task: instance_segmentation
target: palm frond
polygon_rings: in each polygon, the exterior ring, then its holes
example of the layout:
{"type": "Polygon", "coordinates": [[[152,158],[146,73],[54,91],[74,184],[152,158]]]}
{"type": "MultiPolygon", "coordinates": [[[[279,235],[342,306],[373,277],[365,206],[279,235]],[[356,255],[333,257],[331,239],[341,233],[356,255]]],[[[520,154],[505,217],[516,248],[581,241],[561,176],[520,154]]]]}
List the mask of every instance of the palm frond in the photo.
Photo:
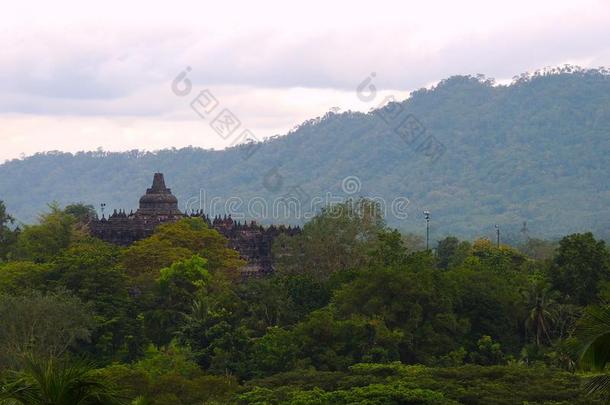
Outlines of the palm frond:
{"type": "Polygon", "coordinates": [[[94,405],[121,405],[126,404],[125,400],[115,388],[113,384],[95,373],[92,365],[81,361],[69,362],[52,359],[35,359],[31,357],[26,359],[24,370],[12,373],[4,382],[0,391],[0,404],[5,405],[11,404],[44,405],[50,404],[59,405],[77,405],[81,404],[94,405]]]}
{"type": "Polygon", "coordinates": [[[610,375],[598,375],[593,377],[585,383],[584,388],[588,395],[601,394],[606,401],[610,400],[610,375]]]}
{"type": "Polygon", "coordinates": [[[607,363],[610,362],[610,306],[598,306],[588,308],[578,325],[576,333],[578,338],[583,344],[580,357],[581,367],[586,369],[603,370],[607,363]]]}

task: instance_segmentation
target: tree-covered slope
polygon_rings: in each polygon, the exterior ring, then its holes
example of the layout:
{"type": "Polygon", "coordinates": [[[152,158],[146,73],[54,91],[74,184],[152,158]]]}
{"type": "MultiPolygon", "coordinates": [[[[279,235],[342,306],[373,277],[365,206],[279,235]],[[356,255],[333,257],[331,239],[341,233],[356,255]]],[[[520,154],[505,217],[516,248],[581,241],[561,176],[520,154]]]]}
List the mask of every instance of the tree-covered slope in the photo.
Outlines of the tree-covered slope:
{"type": "MultiPolygon", "coordinates": [[[[299,197],[303,202],[330,194],[346,197],[346,186],[353,196],[375,196],[384,198],[388,206],[388,222],[402,230],[421,232],[424,226],[422,210],[429,209],[432,214],[431,230],[433,239],[450,233],[465,236],[494,235],[494,223],[499,223],[505,235],[518,235],[524,221],[531,235],[550,237],[590,229],[605,239],[610,236],[610,77],[606,71],[569,69],[558,72],[523,76],[507,86],[494,86],[491,81],[474,77],[456,76],[443,81],[433,88],[414,92],[409,99],[366,114],[349,112],[327,115],[305,123],[286,136],[273,139],[254,147],[239,147],[217,152],[192,148],[151,153],[137,152],[115,153],[92,152],[75,154],[57,153],[41,154],[0,164],[0,199],[5,201],[9,212],[22,221],[29,222],[53,200],[62,204],[80,201],[98,206],[103,201],[111,208],[135,209],[139,197],[150,184],[153,172],[162,171],[181,205],[199,209],[201,195],[206,200],[205,211],[210,211],[209,203],[213,197],[238,197],[246,201],[237,211],[246,212],[248,199],[262,197],[268,200],[288,194],[299,197]],[[409,198],[408,219],[391,215],[391,201],[398,197],[409,198]],[[437,140],[444,153],[436,159],[429,147],[431,138],[437,140]],[[356,176],[351,185],[359,183],[353,190],[343,180],[349,176],[356,176]],[[299,186],[298,193],[291,186],[299,186]]],[[[296,219],[268,218],[267,222],[300,222],[296,219]]],[[[216,213],[224,210],[217,204],[216,213]]]]}

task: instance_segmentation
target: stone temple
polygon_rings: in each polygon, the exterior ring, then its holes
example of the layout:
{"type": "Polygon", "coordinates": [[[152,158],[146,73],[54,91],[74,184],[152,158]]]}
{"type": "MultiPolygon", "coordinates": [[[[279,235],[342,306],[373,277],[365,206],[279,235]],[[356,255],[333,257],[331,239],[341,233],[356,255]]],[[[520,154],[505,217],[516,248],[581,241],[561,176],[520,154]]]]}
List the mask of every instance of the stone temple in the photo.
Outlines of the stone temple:
{"type": "Polygon", "coordinates": [[[249,263],[242,271],[246,275],[266,274],[273,271],[273,264],[271,249],[274,239],[281,234],[294,235],[301,232],[299,227],[270,226],[264,227],[257,224],[253,221],[249,223],[236,222],[229,216],[211,218],[202,211],[192,212],[188,214],[181,212],[178,207],[178,200],[165,185],[163,173],[155,173],[152,185],[139,200],[139,207],[135,213],[133,211],[128,214],[124,210],[114,211],[107,219],[103,214],[101,219],[90,222],[90,230],[92,235],[108,242],[123,246],[127,246],[136,241],[151,236],[157,226],[164,223],[177,221],[186,217],[200,217],[212,228],[216,230],[228,239],[230,247],[238,251],[240,256],[249,263]]]}

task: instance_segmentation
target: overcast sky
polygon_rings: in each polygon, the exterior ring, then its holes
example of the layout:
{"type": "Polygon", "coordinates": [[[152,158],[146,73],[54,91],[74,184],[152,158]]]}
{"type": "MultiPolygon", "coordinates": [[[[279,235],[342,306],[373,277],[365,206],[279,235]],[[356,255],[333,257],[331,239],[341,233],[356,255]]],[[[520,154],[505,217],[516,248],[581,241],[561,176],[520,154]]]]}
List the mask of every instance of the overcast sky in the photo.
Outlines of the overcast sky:
{"type": "Polygon", "coordinates": [[[300,6],[291,1],[175,1],[170,2],[108,1],[101,2],[67,1],[36,2],[22,0],[3,3],[0,15],[0,161],[42,151],[157,149],[191,145],[217,149],[237,141],[241,129],[250,129],[257,139],[284,133],[305,120],[319,116],[333,108],[367,111],[388,94],[404,99],[410,92],[452,75],[481,73],[502,81],[526,71],[568,63],[588,67],[610,66],[610,0],[416,1],[303,1],[300,6]],[[241,123],[240,129],[224,139],[210,127],[210,122],[226,107],[241,123]],[[217,108],[201,117],[189,105],[205,89],[217,100],[217,108]],[[378,93],[373,102],[357,96],[356,89],[370,75],[378,93]],[[184,81],[176,81],[177,96],[171,84],[182,71],[192,87],[189,93],[184,81]]]}

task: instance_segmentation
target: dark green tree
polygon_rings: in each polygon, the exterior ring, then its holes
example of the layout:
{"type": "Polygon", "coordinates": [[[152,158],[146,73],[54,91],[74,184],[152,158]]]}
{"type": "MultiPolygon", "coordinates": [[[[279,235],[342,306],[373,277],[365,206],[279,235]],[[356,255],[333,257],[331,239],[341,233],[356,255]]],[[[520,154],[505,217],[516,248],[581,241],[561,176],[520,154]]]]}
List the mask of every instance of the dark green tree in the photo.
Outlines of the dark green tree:
{"type": "Polygon", "coordinates": [[[0,367],[17,367],[27,355],[32,355],[39,359],[43,359],[61,356],[69,350],[77,347],[77,343],[89,341],[94,325],[93,313],[81,300],[64,292],[44,294],[34,292],[28,295],[13,296],[7,295],[0,295],[0,317],[2,324],[0,331],[0,367]]]}
{"type": "Polygon", "coordinates": [[[525,293],[526,304],[529,312],[525,321],[525,327],[526,331],[533,339],[536,346],[539,346],[544,343],[551,344],[552,325],[555,321],[555,308],[556,304],[554,300],[554,295],[549,286],[542,282],[536,282],[531,284],[529,289],[525,293]]]}
{"type": "Polygon", "coordinates": [[[594,303],[597,299],[602,283],[610,278],[609,256],[604,241],[595,239],[592,233],[568,235],[561,240],[555,257],[549,271],[549,275],[553,288],[560,291],[565,301],[583,306],[594,303]]]}
{"type": "Polygon", "coordinates": [[[68,204],[64,209],[64,212],[75,217],[79,223],[84,224],[88,224],[92,220],[97,219],[97,213],[95,209],[92,205],[88,204],[80,203],[68,204]]]}
{"type": "Polygon", "coordinates": [[[92,336],[91,343],[88,347],[98,359],[110,360],[129,351],[128,342],[138,336],[139,323],[133,311],[135,306],[133,301],[128,292],[128,280],[119,263],[121,251],[119,247],[94,238],[85,238],[74,243],[55,257],[52,262],[52,269],[48,277],[51,286],[68,290],[84,302],[88,303],[95,313],[96,319],[96,328],[92,336]]]}
{"type": "Polygon", "coordinates": [[[405,265],[407,257],[407,250],[403,242],[402,236],[398,230],[394,230],[388,231],[384,230],[379,232],[377,241],[370,254],[371,258],[371,265],[375,266],[386,267],[390,266],[395,267],[405,265]]]}
{"type": "Polygon", "coordinates": [[[278,264],[278,268],[281,273],[300,274],[307,273],[321,280],[327,280],[335,273],[360,268],[369,262],[370,258],[368,254],[374,247],[385,225],[378,205],[373,201],[365,199],[355,201],[349,200],[343,203],[324,208],[322,212],[304,226],[301,234],[291,237],[279,237],[274,246],[274,251],[278,264]]]}
{"type": "Polygon", "coordinates": [[[457,266],[463,263],[470,253],[471,247],[469,242],[465,241],[460,242],[456,237],[450,236],[438,241],[436,253],[438,258],[438,266],[443,269],[447,269],[451,267],[457,266]]]}
{"type": "Polygon", "coordinates": [[[167,268],[161,269],[155,292],[155,306],[144,313],[148,336],[157,346],[167,346],[170,342],[182,324],[186,315],[190,309],[197,292],[203,290],[210,280],[210,275],[207,269],[207,261],[196,255],[189,259],[176,262],[167,268]]]}
{"type": "Polygon", "coordinates": [[[332,302],[340,319],[348,319],[353,316],[363,316],[367,319],[377,319],[385,324],[389,330],[401,333],[404,337],[400,342],[401,361],[429,363],[437,356],[444,355],[457,348],[458,343],[465,330],[465,325],[454,315],[449,287],[442,278],[442,273],[426,264],[426,257],[422,257],[424,264],[412,264],[407,268],[381,268],[363,272],[353,281],[343,286],[335,292],[332,302]]]}
{"type": "Polygon", "coordinates": [[[16,241],[17,237],[19,231],[10,227],[14,224],[14,218],[9,215],[6,211],[6,208],[3,201],[0,199],[0,262],[7,259],[16,241]]]}

